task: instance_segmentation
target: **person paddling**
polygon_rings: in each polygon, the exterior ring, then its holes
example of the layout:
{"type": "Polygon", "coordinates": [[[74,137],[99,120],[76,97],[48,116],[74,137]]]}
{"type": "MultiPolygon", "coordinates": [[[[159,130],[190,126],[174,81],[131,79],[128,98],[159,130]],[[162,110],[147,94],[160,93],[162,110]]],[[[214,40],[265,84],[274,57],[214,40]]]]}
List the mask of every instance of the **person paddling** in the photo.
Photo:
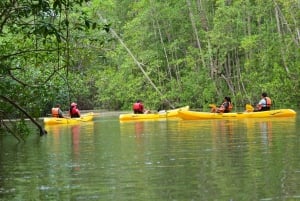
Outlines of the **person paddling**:
{"type": "Polygon", "coordinates": [[[144,112],[144,106],[141,100],[137,100],[133,105],[132,109],[133,109],[134,114],[143,114],[144,112]]]}
{"type": "Polygon", "coordinates": [[[69,111],[71,118],[76,118],[80,117],[80,112],[78,108],[76,103],[74,102],[70,104],[72,105],[71,106],[69,111]]]}
{"type": "Polygon", "coordinates": [[[56,106],[51,109],[51,111],[52,117],[61,118],[63,118],[63,113],[61,109],[60,108],[60,104],[56,104],[56,106]]]}
{"type": "Polygon", "coordinates": [[[261,99],[257,105],[256,104],[256,109],[253,111],[266,111],[270,110],[272,104],[272,100],[268,97],[266,92],[263,92],[261,95],[261,99]]]}
{"type": "Polygon", "coordinates": [[[144,106],[141,100],[137,100],[133,105],[132,109],[133,109],[134,114],[149,114],[152,112],[149,110],[144,109],[144,106]]]}
{"type": "Polygon", "coordinates": [[[233,107],[232,103],[231,102],[231,98],[229,97],[225,97],[223,101],[223,102],[219,108],[217,107],[213,107],[211,110],[211,112],[216,113],[227,113],[231,112],[231,111],[233,107]]]}

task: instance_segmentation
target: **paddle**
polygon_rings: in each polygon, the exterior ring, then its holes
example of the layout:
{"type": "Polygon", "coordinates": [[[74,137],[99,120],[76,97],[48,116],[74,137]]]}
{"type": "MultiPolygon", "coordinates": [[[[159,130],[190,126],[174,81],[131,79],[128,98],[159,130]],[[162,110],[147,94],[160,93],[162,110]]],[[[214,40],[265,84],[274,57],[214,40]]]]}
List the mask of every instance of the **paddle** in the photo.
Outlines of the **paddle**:
{"type": "Polygon", "coordinates": [[[209,104],[210,109],[211,107],[211,112],[215,113],[217,109],[217,106],[214,104],[209,104]]]}
{"type": "Polygon", "coordinates": [[[215,108],[218,107],[214,104],[209,104],[209,107],[211,108],[215,108]]]}
{"type": "Polygon", "coordinates": [[[253,112],[254,111],[254,107],[252,105],[248,104],[246,104],[246,112],[253,112]]]}

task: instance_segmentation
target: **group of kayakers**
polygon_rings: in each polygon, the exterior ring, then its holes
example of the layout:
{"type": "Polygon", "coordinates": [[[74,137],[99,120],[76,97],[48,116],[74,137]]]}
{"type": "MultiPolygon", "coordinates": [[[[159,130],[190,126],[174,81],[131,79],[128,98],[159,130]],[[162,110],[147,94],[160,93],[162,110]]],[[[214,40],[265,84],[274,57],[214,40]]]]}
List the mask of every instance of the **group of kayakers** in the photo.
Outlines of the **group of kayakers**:
{"type": "MultiPolygon", "coordinates": [[[[70,117],[72,118],[76,118],[80,117],[80,112],[78,108],[76,103],[74,102],[72,102],[70,106],[69,113],[70,117]]],[[[51,113],[52,113],[52,117],[63,118],[64,118],[63,112],[62,111],[60,107],[60,104],[56,104],[56,106],[52,108],[51,113]]]]}
{"type": "MultiPolygon", "coordinates": [[[[224,97],[223,103],[218,107],[212,107],[211,110],[212,113],[228,113],[232,111],[233,105],[230,97],[226,96],[227,97],[224,97]]],[[[268,97],[266,92],[261,93],[261,99],[254,110],[254,112],[261,111],[266,111],[270,110],[272,103],[271,99],[268,97]]],[[[145,114],[150,113],[150,111],[145,109],[143,104],[141,100],[137,100],[133,105],[132,107],[134,114],[145,114]]],[[[74,102],[70,104],[69,114],[71,118],[76,118],[80,117],[80,112],[75,102],[74,102]]],[[[59,104],[56,105],[56,106],[52,108],[51,112],[53,117],[61,118],[65,117],[64,116],[59,104]]]]}
{"type": "MultiPolygon", "coordinates": [[[[223,103],[218,107],[215,106],[211,108],[211,112],[214,113],[228,113],[232,111],[233,105],[230,97],[226,96],[227,97],[224,97],[223,103]]],[[[254,110],[254,112],[262,111],[266,111],[270,110],[272,102],[270,98],[268,97],[266,92],[263,92],[261,95],[261,99],[254,110]]],[[[141,100],[137,100],[133,105],[132,109],[135,114],[142,114],[149,113],[149,110],[145,110],[144,107],[144,106],[141,100]]]]}
{"type": "MultiPolygon", "coordinates": [[[[261,94],[261,98],[259,102],[256,106],[256,108],[252,111],[256,112],[261,111],[266,111],[270,110],[272,103],[272,101],[268,96],[266,92],[264,92],[261,94]]],[[[211,112],[222,113],[228,113],[232,111],[233,105],[230,97],[225,97],[223,101],[223,102],[220,107],[212,107],[211,112]]]]}

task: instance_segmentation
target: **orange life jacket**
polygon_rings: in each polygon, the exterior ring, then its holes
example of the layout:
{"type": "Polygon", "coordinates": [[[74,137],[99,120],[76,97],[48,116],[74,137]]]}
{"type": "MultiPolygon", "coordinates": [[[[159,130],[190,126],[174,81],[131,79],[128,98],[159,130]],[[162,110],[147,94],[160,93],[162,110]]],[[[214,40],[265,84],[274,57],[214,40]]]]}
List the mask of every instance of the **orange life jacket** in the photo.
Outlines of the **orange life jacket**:
{"type": "Polygon", "coordinates": [[[265,97],[262,99],[264,99],[266,103],[264,104],[258,104],[257,107],[258,112],[259,111],[263,111],[270,110],[272,103],[271,99],[269,97],[265,97]]]}
{"type": "Polygon", "coordinates": [[[272,102],[270,98],[269,97],[265,97],[266,105],[267,108],[270,108],[272,104],[272,102]]]}
{"type": "Polygon", "coordinates": [[[51,113],[52,111],[52,117],[57,117],[58,119],[59,115],[59,108],[52,108],[51,113]]]}
{"type": "Polygon", "coordinates": [[[228,113],[229,111],[230,113],[233,108],[233,105],[230,101],[229,104],[227,111],[228,109],[228,113]]]}

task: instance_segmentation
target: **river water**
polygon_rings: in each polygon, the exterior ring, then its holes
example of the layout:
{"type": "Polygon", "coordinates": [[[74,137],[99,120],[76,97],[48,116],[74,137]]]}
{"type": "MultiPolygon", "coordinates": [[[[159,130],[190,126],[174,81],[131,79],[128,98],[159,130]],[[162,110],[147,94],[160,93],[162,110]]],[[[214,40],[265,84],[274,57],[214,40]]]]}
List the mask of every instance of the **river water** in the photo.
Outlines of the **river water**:
{"type": "Polygon", "coordinates": [[[300,117],[293,118],[261,119],[185,121],[181,120],[159,121],[141,121],[120,123],[117,117],[100,117],[93,122],[75,125],[47,126],[48,135],[41,137],[33,135],[24,143],[17,143],[12,136],[1,136],[0,171],[0,200],[75,200],[126,201],[162,201],[237,200],[300,200],[300,117]]]}

